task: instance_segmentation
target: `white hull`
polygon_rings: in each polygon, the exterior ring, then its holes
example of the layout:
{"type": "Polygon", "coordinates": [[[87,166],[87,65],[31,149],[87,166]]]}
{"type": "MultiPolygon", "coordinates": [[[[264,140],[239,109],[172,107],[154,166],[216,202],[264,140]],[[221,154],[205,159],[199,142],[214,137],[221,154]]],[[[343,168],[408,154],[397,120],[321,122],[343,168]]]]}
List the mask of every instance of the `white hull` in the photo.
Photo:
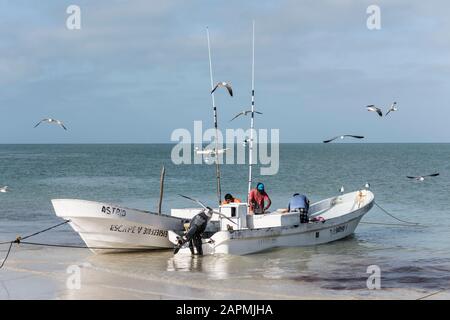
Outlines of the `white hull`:
{"type": "Polygon", "coordinates": [[[71,199],[54,199],[52,203],[57,216],[70,221],[69,223],[73,229],[77,232],[86,244],[93,252],[112,252],[138,250],[173,248],[173,244],[168,239],[168,230],[173,230],[182,231],[185,219],[168,216],[109,204],[90,201],[71,199]]]}
{"type": "MultiPolygon", "coordinates": [[[[268,226],[255,229],[245,229],[230,231],[226,230],[217,232],[209,239],[205,239],[203,246],[203,250],[204,254],[225,254],[242,255],[259,252],[278,247],[288,247],[309,246],[327,243],[342,239],[354,233],[355,230],[364,214],[368,212],[373,206],[374,197],[372,193],[364,190],[365,194],[364,201],[356,202],[355,197],[358,194],[355,192],[344,195],[341,197],[332,198],[319,202],[311,207],[312,217],[317,216],[321,216],[325,218],[325,222],[313,222],[302,224],[296,222],[293,224],[291,218],[296,215],[295,221],[299,221],[298,214],[279,214],[275,213],[269,214],[265,217],[256,217],[259,221],[266,218],[273,222],[278,214],[286,220],[289,225],[282,225],[272,227],[268,226]]],[[[179,252],[190,254],[189,248],[183,248],[179,252]]]]}

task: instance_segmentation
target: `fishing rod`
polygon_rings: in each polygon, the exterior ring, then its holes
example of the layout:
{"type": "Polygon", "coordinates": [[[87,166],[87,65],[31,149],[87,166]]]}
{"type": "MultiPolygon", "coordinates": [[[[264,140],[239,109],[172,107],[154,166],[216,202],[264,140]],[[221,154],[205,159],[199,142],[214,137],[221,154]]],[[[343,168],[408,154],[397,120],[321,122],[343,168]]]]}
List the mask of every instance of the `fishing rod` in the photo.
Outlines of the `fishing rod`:
{"type": "Polygon", "coordinates": [[[213,75],[211,54],[210,43],[209,31],[208,27],[206,28],[207,36],[208,50],[209,62],[210,76],[211,88],[212,92],[211,93],[214,118],[215,133],[216,135],[215,139],[216,161],[216,171],[217,191],[217,195],[219,210],[220,212],[221,196],[221,192],[220,171],[220,167],[218,155],[218,139],[219,135],[218,130],[218,126],[217,109],[215,104],[214,89],[213,75]]]}

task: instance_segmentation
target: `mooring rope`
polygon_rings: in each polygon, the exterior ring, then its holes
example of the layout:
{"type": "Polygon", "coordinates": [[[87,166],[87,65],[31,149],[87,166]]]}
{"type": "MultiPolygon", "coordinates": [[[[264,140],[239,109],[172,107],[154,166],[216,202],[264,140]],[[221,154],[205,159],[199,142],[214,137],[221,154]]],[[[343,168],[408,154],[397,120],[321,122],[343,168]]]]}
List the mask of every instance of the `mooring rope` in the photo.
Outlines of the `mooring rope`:
{"type": "Polygon", "coordinates": [[[430,297],[443,292],[447,291],[449,289],[441,289],[441,290],[431,293],[416,299],[417,300],[422,300],[426,298],[430,297]]]}
{"type": "Polygon", "coordinates": [[[145,250],[145,248],[139,247],[141,248],[125,247],[94,247],[78,245],[74,245],[54,244],[46,243],[30,242],[22,241],[21,244],[36,246],[56,247],[67,248],[83,249],[102,250],[131,250],[136,251],[141,250],[145,250]]]}
{"type": "Polygon", "coordinates": [[[371,221],[362,221],[359,223],[364,224],[378,225],[393,226],[410,227],[420,227],[423,225],[415,224],[416,225],[409,224],[391,223],[387,223],[371,221]]]}
{"type": "Polygon", "coordinates": [[[45,229],[34,233],[32,234],[21,238],[21,240],[25,240],[26,239],[37,235],[45,232],[70,222],[70,220],[64,220],[64,222],[58,224],[45,229]]]}
{"type": "Polygon", "coordinates": [[[14,243],[21,244],[23,239],[24,240],[37,235],[53,229],[60,226],[70,222],[70,220],[64,220],[64,222],[58,224],[39,231],[23,237],[18,236],[15,240],[11,241],[1,242],[0,245],[9,244],[9,248],[5,257],[3,260],[1,266],[0,264],[0,269],[2,269],[6,262],[8,258],[14,243]]]}
{"type": "Polygon", "coordinates": [[[0,269],[2,269],[8,258],[12,248],[12,246],[14,242],[11,242],[9,248],[5,257],[1,265],[0,264],[0,269]]]}
{"type": "Polygon", "coordinates": [[[1,242],[0,245],[12,243],[20,243],[21,241],[37,235],[45,232],[70,222],[70,220],[64,220],[64,222],[58,224],[47,228],[24,237],[17,237],[15,240],[11,241],[1,242]]]}
{"type": "Polygon", "coordinates": [[[407,224],[409,225],[413,225],[417,226],[421,224],[413,222],[406,221],[396,217],[390,213],[382,207],[376,202],[374,200],[374,204],[384,213],[396,220],[407,224]]]}

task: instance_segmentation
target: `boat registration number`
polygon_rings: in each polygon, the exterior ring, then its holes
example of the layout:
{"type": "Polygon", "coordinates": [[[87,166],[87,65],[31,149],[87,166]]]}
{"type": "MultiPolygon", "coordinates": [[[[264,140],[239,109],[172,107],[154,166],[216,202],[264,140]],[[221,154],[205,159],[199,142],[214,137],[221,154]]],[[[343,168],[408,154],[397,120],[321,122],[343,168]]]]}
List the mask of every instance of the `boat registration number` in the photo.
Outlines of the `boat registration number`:
{"type": "Polygon", "coordinates": [[[101,212],[110,215],[117,215],[122,217],[126,216],[126,210],[119,208],[107,206],[102,206],[101,212]]]}
{"type": "Polygon", "coordinates": [[[346,231],[346,230],[348,226],[348,224],[346,224],[344,225],[338,226],[331,229],[330,228],[330,233],[333,235],[338,233],[346,231]]]}

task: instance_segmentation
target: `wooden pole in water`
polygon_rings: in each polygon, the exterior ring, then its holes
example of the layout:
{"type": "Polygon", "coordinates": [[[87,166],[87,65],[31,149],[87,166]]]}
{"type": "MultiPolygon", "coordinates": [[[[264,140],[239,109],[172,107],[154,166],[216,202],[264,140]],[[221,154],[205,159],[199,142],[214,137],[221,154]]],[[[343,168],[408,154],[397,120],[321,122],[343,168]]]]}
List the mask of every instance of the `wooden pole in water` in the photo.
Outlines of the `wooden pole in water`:
{"type": "Polygon", "coordinates": [[[158,208],[158,214],[161,214],[162,208],[163,194],[164,190],[164,186],[165,170],[165,166],[163,165],[161,173],[160,182],[160,192],[158,208]]]}

